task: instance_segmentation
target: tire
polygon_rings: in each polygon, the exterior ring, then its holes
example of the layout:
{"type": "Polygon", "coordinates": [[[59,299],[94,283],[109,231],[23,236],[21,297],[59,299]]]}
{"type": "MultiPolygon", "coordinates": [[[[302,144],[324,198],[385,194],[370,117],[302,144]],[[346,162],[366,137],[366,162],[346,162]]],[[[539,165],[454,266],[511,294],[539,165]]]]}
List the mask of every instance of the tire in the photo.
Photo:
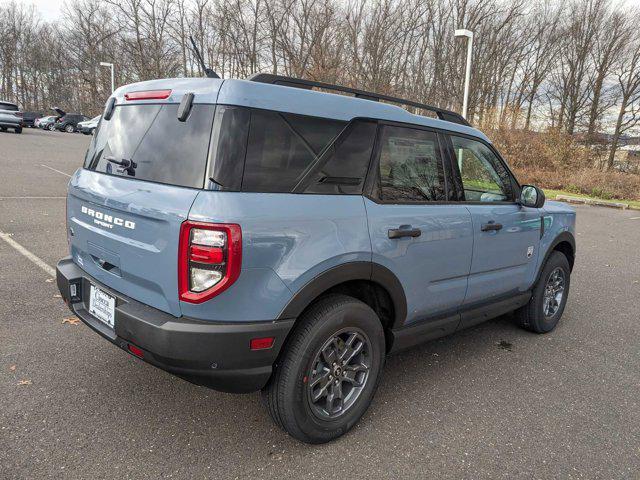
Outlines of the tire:
{"type": "Polygon", "coordinates": [[[568,298],[570,283],[570,265],[565,255],[555,250],[547,260],[532,293],[532,297],[527,304],[516,311],[515,316],[516,322],[524,329],[537,333],[548,333],[554,329],[562,316],[568,298]],[[557,291],[561,282],[562,294],[558,301],[557,291]],[[549,296],[550,302],[545,302],[545,294],[549,296]],[[553,287],[554,293],[547,289],[553,287]]]}
{"type": "Polygon", "coordinates": [[[376,313],[366,304],[349,296],[333,294],[322,298],[302,315],[286,344],[270,381],[262,391],[263,401],[275,423],[293,437],[301,441],[314,444],[325,443],[342,435],[351,429],[367,410],[377,388],[385,358],[385,341],[382,325],[376,313]],[[343,358],[353,358],[342,366],[333,360],[340,360],[340,354],[344,354],[343,358]],[[315,403],[311,394],[318,394],[319,399],[315,403]],[[339,392],[344,396],[342,400],[336,398],[339,392]],[[314,377],[319,380],[313,388],[314,377]],[[323,374],[315,374],[321,367],[323,374]]]}
{"type": "Polygon", "coordinates": [[[17,134],[21,134],[22,132],[22,127],[18,127],[14,129],[15,133],[17,134]]]}
{"type": "Polygon", "coordinates": [[[67,124],[64,128],[64,130],[68,133],[73,133],[75,131],[75,127],[71,124],[67,124]]]}
{"type": "Polygon", "coordinates": [[[6,132],[7,130],[7,128],[5,127],[0,127],[0,132],[6,132]]]}
{"type": "Polygon", "coordinates": [[[55,132],[55,125],[52,124],[47,127],[48,130],[53,132],[54,130],[55,132]]]}

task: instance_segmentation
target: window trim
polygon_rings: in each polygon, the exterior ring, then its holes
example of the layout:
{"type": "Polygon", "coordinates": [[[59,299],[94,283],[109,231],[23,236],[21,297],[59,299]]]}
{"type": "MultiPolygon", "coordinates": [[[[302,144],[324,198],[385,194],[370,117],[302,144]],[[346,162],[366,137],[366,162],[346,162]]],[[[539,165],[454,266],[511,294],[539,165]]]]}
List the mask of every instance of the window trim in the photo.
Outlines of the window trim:
{"type": "Polygon", "coordinates": [[[378,126],[373,154],[363,193],[365,197],[377,204],[384,205],[442,205],[454,203],[450,200],[449,171],[450,167],[445,159],[445,153],[440,139],[439,130],[429,127],[407,123],[382,120],[378,120],[378,126]],[[445,200],[408,200],[404,201],[392,200],[384,200],[378,197],[379,173],[379,165],[382,147],[381,137],[385,126],[405,128],[409,129],[426,131],[434,134],[437,144],[439,157],[444,173],[444,184],[445,200]]]}
{"type": "Polygon", "coordinates": [[[458,200],[454,201],[457,203],[471,205],[518,205],[518,199],[520,195],[521,187],[515,176],[504,159],[493,145],[481,138],[466,134],[449,131],[444,131],[445,140],[447,147],[447,154],[450,160],[449,161],[455,181],[454,180],[458,200]],[[459,170],[454,148],[451,136],[461,137],[484,144],[493,153],[497,160],[505,170],[510,179],[513,196],[512,200],[486,202],[478,201],[469,201],[464,198],[464,189],[460,190],[463,186],[461,174],[459,170]]]}

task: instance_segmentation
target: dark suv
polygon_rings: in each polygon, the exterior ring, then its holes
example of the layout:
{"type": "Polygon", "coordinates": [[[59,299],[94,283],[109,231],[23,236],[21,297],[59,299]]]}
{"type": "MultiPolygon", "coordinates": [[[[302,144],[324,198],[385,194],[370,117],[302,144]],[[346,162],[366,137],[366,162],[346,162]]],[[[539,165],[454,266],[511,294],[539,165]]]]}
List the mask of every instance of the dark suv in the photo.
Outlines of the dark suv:
{"type": "Polygon", "coordinates": [[[56,130],[64,131],[68,133],[72,133],[77,131],[77,127],[78,123],[88,120],[88,118],[81,114],[76,114],[72,113],[68,114],[66,113],[55,122],[54,126],[56,130]]]}
{"type": "Polygon", "coordinates": [[[119,88],[111,96],[85,157],[85,164],[70,179],[67,206],[69,256],[57,264],[57,283],[64,300],[83,322],[116,346],[149,363],[192,382],[228,392],[262,391],[264,402],[275,423],[300,440],[317,443],[334,439],[352,428],[368,408],[378,384],[387,354],[464,329],[512,310],[520,327],[541,334],[554,330],[566,305],[575,253],[575,211],[562,203],[545,202],[544,192],[534,186],[520,185],[488,138],[455,112],[339,86],[262,74],[246,80],[172,79],[143,82],[119,88]],[[438,119],[413,114],[390,102],[418,107],[436,114],[438,119]]]}
{"type": "Polygon", "coordinates": [[[23,127],[27,127],[34,128],[35,126],[35,120],[42,117],[44,113],[40,112],[26,111],[23,114],[23,127]]]}

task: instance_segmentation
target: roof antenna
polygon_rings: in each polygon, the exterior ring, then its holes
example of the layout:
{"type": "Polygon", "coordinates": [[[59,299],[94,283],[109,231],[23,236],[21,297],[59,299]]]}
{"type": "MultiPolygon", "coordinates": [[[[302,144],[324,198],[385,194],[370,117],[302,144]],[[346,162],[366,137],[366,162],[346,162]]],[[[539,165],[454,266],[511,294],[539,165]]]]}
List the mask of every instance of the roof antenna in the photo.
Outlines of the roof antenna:
{"type": "Polygon", "coordinates": [[[192,36],[190,34],[190,41],[195,55],[204,73],[207,78],[212,78],[219,79],[220,77],[215,71],[211,69],[206,66],[202,56],[192,36]]]}

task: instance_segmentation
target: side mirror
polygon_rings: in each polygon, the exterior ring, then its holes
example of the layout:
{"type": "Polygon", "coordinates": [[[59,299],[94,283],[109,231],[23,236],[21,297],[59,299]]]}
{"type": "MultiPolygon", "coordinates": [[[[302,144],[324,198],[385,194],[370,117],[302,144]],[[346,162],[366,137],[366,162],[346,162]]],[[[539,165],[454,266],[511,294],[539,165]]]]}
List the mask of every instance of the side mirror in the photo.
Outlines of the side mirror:
{"type": "Polygon", "coordinates": [[[535,186],[529,185],[523,185],[521,189],[519,203],[524,206],[534,208],[540,208],[544,205],[545,201],[545,196],[543,191],[539,188],[535,186]]]}

